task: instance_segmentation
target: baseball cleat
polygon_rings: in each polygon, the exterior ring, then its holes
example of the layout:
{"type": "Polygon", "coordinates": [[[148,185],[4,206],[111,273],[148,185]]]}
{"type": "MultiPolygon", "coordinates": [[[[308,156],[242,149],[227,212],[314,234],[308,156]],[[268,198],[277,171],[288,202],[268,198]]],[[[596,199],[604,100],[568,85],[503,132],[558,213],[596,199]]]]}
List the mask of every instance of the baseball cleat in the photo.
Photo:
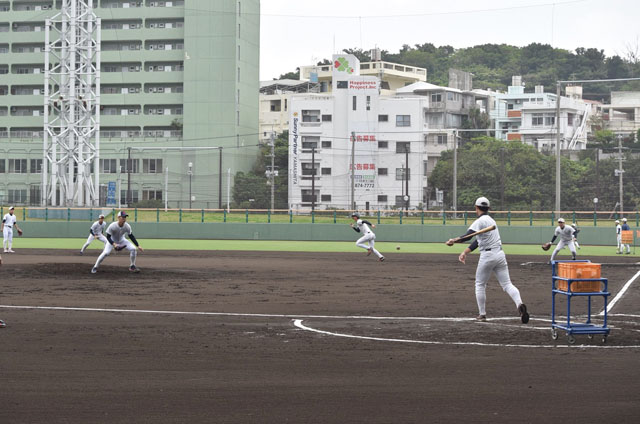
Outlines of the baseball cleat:
{"type": "Polygon", "coordinates": [[[140,272],[140,271],[135,265],[131,265],[129,268],[129,271],[132,272],[140,272]]]}
{"type": "Polygon", "coordinates": [[[97,273],[98,268],[97,267],[93,267],[91,271],[92,275],[93,274],[97,273]]]}
{"type": "Polygon", "coordinates": [[[10,250],[9,248],[8,253],[15,253],[15,251],[11,249],[10,250]]]}
{"type": "Polygon", "coordinates": [[[367,256],[370,256],[372,252],[372,250],[370,247],[367,252],[367,256]]]}
{"type": "Polygon", "coordinates": [[[385,257],[383,256],[379,258],[380,263],[381,262],[384,262],[385,261],[385,257]]]}
{"type": "Polygon", "coordinates": [[[6,327],[6,323],[4,321],[0,320],[0,328],[4,328],[6,327]]]}
{"type": "Polygon", "coordinates": [[[81,255],[85,254],[83,253],[85,252],[81,250],[79,253],[81,255]]]}
{"type": "Polygon", "coordinates": [[[521,304],[518,308],[518,312],[519,312],[521,318],[521,322],[524,324],[528,323],[530,317],[525,304],[521,304]]]}
{"type": "Polygon", "coordinates": [[[476,321],[485,322],[487,320],[486,315],[479,315],[476,319],[476,321]]]}

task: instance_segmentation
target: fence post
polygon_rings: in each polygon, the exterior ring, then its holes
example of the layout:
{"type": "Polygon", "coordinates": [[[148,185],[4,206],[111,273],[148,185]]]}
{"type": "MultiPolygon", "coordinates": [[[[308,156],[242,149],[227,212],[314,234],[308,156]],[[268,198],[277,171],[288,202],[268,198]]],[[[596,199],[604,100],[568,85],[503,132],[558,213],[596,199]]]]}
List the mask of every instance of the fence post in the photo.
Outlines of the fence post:
{"type": "Polygon", "coordinates": [[[379,209],[378,208],[377,215],[377,222],[378,226],[380,224],[381,214],[379,209]]]}
{"type": "Polygon", "coordinates": [[[245,214],[245,222],[248,223],[249,221],[249,211],[250,210],[246,209],[245,214]]]}
{"type": "Polygon", "coordinates": [[[530,210],[529,219],[530,217],[530,226],[532,226],[533,218],[532,210],[530,210]]]}
{"type": "Polygon", "coordinates": [[[89,219],[90,217],[89,221],[92,221],[93,214],[93,210],[94,209],[90,208],[89,213],[89,219]]]}
{"type": "Polygon", "coordinates": [[[137,206],[134,210],[134,222],[138,222],[138,209],[137,206]]]}
{"type": "Polygon", "coordinates": [[[593,214],[593,217],[594,227],[597,227],[597,215],[595,211],[593,214]]]}
{"type": "Polygon", "coordinates": [[[464,218],[465,226],[467,226],[468,218],[468,211],[465,210],[464,213],[464,218]]]}
{"type": "Polygon", "coordinates": [[[159,208],[157,208],[156,213],[156,222],[159,222],[159,210],[160,212],[159,208]]]}
{"type": "MultiPolygon", "coordinates": [[[[45,210],[45,222],[48,222],[48,207],[46,207],[45,210]]],[[[1,210],[0,213],[1,215],[1,210]]]]}
{"type": "Polygon", "coordinates": [[[69,223],[70,219],[71,212],[70,208],[67,208],[67,220],[69,223]]]}
{"type": "Polygon", "coordinates": [[[446,225],[446,213],[444,209],[443,210],[442,212],[443,216],[442,214],[443,218],[443,225],[446,225]]]}
{"type": "Polygon", "coordinates": [[[268,209],[268,223],[271,223],[271,209],[268,209]]]}
{"type": "Polygon", "coordinates": [[[201,209],[201,223],[204,223],[204,209],[201,209]]]}
{"type": "Polygon", "coordinates": [[[182,208],[180,208],[179,211],[179,221],[181,224],[182,220],[182,208]]]}
{"type": "Polygon", "coordinates": [[[227,210],[225,209],[223,209],[223,222],[226,223],[227,221],[227,210]]]}
{"type": "Polygon", "coordinates": [[[424,225],[424,208],[421,212],[421,224],[424,225]]]}
{"type": "Polygon", "coordinates": [[[337,223],[337,214],[335,209],[334,208],[333,214],[333,218],[334,224],[337,223]]]}
{"type": "Polygon", "coordinates": [[[112,220],[114,220],[115,222],[116,218],[115,208],[112,208],[112,220]]]}
{"type": "Polygon", "coordinates": [[[312,216],[312,224],[315,223],[315,211],[312,211],[311,218],[312,216]]]}
{"type": "Polygon", "coordinates": [[[508,226],[512,225],[511,224],[511,211],[509,208],[508,213],[508,226]]]}
{"type": "Polygon", "coordinates": [[[292,223],[292,211],[290,208],[289,213],[289,222],[292,223]]]}
{"type": "Polygon", "coordinates": [[[640,226],[640,217],[638,211],[636,211],[636,227],[640,226]]]}
{"type": "Polygon", "coordinates": [[[403,222],[403,214],[402,210],[400,210],[399,219],[399,224],[402,224],[403,222]]]}
{"type": "Polygon", "coordinates": [[[551,213],[551,226],[554,226],[555,220],[555,213],[553,210],[551,213]]]}
{"type": "Polygon", "coordinates": [[[23,222],[26,221],[26,207],[23,207],[22,212],[23,212],[22,216],[23,214],[22,218],[23,222]]]}

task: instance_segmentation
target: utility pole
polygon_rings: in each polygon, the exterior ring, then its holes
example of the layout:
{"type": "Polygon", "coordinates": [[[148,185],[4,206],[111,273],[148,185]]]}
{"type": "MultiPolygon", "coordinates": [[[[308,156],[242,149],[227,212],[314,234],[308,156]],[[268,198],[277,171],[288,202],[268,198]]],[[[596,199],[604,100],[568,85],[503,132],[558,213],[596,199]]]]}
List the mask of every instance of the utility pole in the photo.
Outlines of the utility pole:
{"type": "Polygon", "coordinates": [[[556,137],[556,197],[555,208],[557,216],[560,216],[561,198],[561,164],[560,151],[561,153],[560,145],[561,141],[560,124],[560,116],[561,86],[562,82],[558,81],[556,95],[557,93],[556,102],[556,117],[555,115],[557,132],[556,137]]]}
{"type": "Polygon", "coordinates": [[[274,209],[275,187],[275,173],[274,169],[275,153],[275,133],[272,127],[271,138],[271,162],[270,175],[269,173],[270,179],[271,191],[270,202],[270,206],[272,212],[274,209]]]}
{"type": "Polygon", "coordinates": [[[131,193],[131,169],[132,165],[131,158],[131,147],[128,147],[127,171],[128,176],[127,177],[127,207],[130,207],[131,203],[131,193]]]}
{"type": "Polygon", "coordinates": [[[168,210],[168,192],[169,194],[168,187],[169,167],[167,166],[165,170],[165,197],[164,195],[165,202],[164,200],[165,206],[165,212],[169,211],[168,210]]]}
{"type": "Polygon", "coordinates": [[[230,211],[230,195],[231,175],[231,168],[228,168],[227,179],[227,213],[231,212],[230,211]]]}
{"type": "Polygon", "coordinates": [[[454,217],[456,217],[457,209],[457,153],[458,135],[458,131],[455,131],[454,134],[453,158],[453,194],[452,192],[453,198],[453,203],[452,205],[454,213],[454,217]]]}
{"type": "Polygon", "coordinates": [[[316,198],[315,191],[315,175],[316,171],[315,164],[315,147],[316,146],[312,147],[312,209],[311,207],[312,213],[313,213],[315,209],[315,203],[316,198]]]}
{"type": "Polygon", "coordinates": [[[219,149],[219,178],[218,185],[219,203],[218,208],[222,210],[222,180],[223,176],[222,171],[222,163],[223,149],[221,146],[219,149]]]}
{"type": "Polygon", "coordinates": [[[622,162],[623,162],[622,151],[622,134],[619,134],[618,137],[619,169],[618,168],[619,180],[619,192],[620,214],[620,218],[622,218],[624,214],[623,199],[623,174],[624,172],[622,162]]]}
{"type": "Polygon", "coordinates": [[[356,208],[355,197],[355,147],[356,139],[355,132],[352,132],[351,135],[352,148],[351,157],[351,208],[354,212],[356,208]]]}
{"type": "Polygon", "coordinates": [[[404,197],[405,215],[406,216],[408,216],[409,198],[409,172],[408,161],[409,149],[408,144],[406,148],[405,146],[405,168],[404,177],[405,181],[406,189],[404,197]]]}

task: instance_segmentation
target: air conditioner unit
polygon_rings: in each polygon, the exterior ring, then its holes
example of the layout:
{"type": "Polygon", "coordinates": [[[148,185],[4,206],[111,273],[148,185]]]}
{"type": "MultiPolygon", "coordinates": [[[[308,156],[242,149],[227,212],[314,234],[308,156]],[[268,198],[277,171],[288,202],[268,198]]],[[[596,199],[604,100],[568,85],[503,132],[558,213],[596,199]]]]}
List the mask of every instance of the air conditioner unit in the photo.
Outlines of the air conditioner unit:
{"type": "Polygon", "coordinates": [[[158,2],[150,2],[149,6],[152,7],[158,7],[158,2]]]}
{"type": "Polygon", "coordinates": [[[158,71],[164,71],[164,66],[162,65],[158,65],[157,68],[158,71]]]}
{"type": "Polygon", "coordinates": [[[140,71],[140,66],[138,65],[139,66],[135,66],[135,71],[138,72],[140,71]]]}
{"type": "Polygon", "coordinates": [[[153,72],[154,70],[154,66],[149,66],[148,69],[149,72],[153,72]]]}
{"type": "Polygon", "coordinates": [[[133,89],[135,93],[140,93],[140,87],[136,87],[133,89]]]}
{"type": "Polygon", "coordinates": [[[160,93],[164,93],[164,87],[158,87],[157,91],[160,93]]]}
{"type": "Polygon", "coordinates": [[[148,47],[149,50],[154,50],[154,45],[152,44],[151,43],[148,47]]]}
{"type": "Polygon", "coordinates": [[[165,28],[165,23],[158,23],[158,28],[165,28]]]}
{"type": "Polygon", "coordinates": [[[149,28],[154,28],[156,27],[156,23],[150,23],[149,26],[149,28]]]}

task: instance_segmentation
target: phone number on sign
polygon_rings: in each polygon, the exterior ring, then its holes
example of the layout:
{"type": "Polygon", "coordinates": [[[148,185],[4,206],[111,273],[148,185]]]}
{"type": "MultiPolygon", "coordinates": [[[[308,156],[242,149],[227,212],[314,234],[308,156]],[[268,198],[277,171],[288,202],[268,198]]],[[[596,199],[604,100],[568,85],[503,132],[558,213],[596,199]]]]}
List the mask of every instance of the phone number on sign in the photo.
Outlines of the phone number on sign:
{"type": "Polygon", "coordinates": [[[355,183],[354,186],[356,188],[374,188],[375,186],[375,184],[373,183],[355,183]]]}

